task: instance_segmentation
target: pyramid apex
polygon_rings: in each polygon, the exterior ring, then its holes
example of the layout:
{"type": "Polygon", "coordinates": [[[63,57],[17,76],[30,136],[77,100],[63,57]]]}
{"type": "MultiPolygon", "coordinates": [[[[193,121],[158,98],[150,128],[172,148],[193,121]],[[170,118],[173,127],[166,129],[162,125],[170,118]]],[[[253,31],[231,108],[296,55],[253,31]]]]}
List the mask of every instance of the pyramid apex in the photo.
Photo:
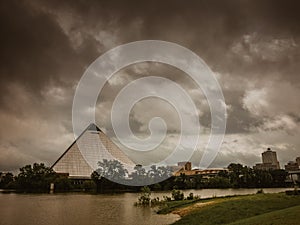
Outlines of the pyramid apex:
{"type": "Polygon", "coordinates": [[[87,130],[96,131],[101,131],[95,123],[91,123],[88,127],[87,130]]]}

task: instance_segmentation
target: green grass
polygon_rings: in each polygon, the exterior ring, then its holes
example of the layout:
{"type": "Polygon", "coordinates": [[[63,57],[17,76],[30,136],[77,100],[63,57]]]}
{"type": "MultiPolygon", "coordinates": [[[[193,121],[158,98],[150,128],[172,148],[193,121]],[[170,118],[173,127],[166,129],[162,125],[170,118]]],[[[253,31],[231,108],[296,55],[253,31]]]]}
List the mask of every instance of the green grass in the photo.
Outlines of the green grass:
{"type": "Polygon", "coordinates": [[[227,225],[299,225],[300,223],[299,212],[300,214],[300,206],[293,206],[295,207],[290,207],[285,209],[273,211],[274,212],[267,213],[260,215],[241,220],[238,221],[227,225]]]}
{"type": "MultiPolygon", "coordinates": [[[[220,199],[218,198],[211,200],[217,202],[214,204],[208,205],[202,208],[196,209],[192,211],[187,215],[182,217],[182,218],[173,224],[178,225],[183,225],[181,224],[191,225],[195,224],[199,225],[203,224],[207,225],[224,224],[229,224],[235,222],[239,222],[236,224],[244,224],[244,220],[251,217],[261,219],[261,217],[255,217],[261,214],[262,218],[270,213],[277,210],[287,209],[287,208],[296,206],[300,206],[300,196],[288,196],[283,193],[277,194],[260,194],[244,196],[239,196],[220,199]]],[[[177,206],[172,206],[173,211],[177,206]]],[[[272,220],[270,220],[268,224],[272,224],[272,220]]],[[[182,206],[178,204],[177,208],[182,206]]],[[[252,224],[250,220],[249,224],[252,224]]],[[[288,224],[287,222],[282,224],[288,224]]],[[[188,203],[184,205],[185,207],[188,203]]]]}

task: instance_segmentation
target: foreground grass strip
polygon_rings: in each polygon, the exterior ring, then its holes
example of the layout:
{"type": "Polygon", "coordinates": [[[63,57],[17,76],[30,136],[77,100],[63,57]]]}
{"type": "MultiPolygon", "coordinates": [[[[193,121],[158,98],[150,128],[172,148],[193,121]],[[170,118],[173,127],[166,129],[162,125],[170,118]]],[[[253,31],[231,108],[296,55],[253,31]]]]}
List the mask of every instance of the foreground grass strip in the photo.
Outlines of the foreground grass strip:
{"type": "Polygon", "coordinates": [[[285,225],[299,225],[300,223],[299,212],[300,214],[300,206],[293,206],[295,207],[285,208],[287,209],[278,210],[249,218],[237,221],[238,222],[231,223],[227,225],[285,225]]]}
{"type": "MultiPolygon", "coordinates": [[[[283,193],[277,194],[260,194],[227,198],[217,202],[214,204],[208,204],[204,207],[198,208],[196,207],[174,224],[179,225],[184,224],[188,225],[192,225],[196,224],[199,225],[203,224],[208,225],[222,224],[226,224],[234,222],[266,213],[291,207],[300,205],[300,196],[288,196],[283,193]]],[[[173,207],[173,211],[175,210],[173,207]]]]}

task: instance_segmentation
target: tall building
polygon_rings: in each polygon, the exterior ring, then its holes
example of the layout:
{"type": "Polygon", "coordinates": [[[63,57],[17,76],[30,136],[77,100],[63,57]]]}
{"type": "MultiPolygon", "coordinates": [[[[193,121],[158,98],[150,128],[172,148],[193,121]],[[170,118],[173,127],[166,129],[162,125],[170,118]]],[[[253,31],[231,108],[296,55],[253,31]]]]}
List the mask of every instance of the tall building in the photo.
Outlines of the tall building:
{"type": "Polygon", "coordinates": [[[280,167],[279,163],[277,159],[277,155],[275,151],[271,151],[270,147],[269,149],[268,147],[267,151],[263,152],[262,154],[262,158],[263,164],[271,164],[271,165],[276,167],[276,169],[280,169],[280,167]]]}
{"type": "Polygon", "coordinates": [[[297,157],[296,160],[297,163],[300,168],[300,157],[297,157]]]}
{"type": "Polygon", "coordinates": [[[103,159],[112,160],[116,159],[120,161],[126,167],[126,165],[133,168],[135,164],[128,158],[126,154],[121,151],[95,124],[90,124],[74,142],[70,146],[58,159],[51,168],[56,172],[60,174],[64,174],[70,178],[79,179],[89,179],[92,173],[97,167],[97,163],[103,159]]]}
{"type": "Polygon", "coordinates": [[[277,155],[275,151],[273,151],[269,148],[268,147],[267,151],[263,152],[262,155],[262,163],[259,163],[254,166],[254,169],[265,170],[276,169],[280,169],[280,167],[279,163],[277,159],[277,155]]]}

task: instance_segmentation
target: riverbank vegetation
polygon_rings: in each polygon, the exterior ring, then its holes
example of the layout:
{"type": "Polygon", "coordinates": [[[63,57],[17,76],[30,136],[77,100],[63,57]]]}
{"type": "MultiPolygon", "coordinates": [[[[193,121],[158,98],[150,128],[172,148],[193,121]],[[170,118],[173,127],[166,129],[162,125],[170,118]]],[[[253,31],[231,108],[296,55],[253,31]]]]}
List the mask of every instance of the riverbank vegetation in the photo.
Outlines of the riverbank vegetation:
{"type": "Polygon", "coordinates": [[[159,166],[161,167],[152,166],[148,171],[139,165],[135,166],[133,172],[129,174],[122,164],[116,160],[104,160],[98,163],[99,168],[91,174],[91,179],[79,180],[74,180],[68,179],[67,174],[57,174],[50,168],[41,163],[36,163],[22,167],[19,174],[15,176],[11,173],[7,173],[1,177],[0,184],[0,188],[5,189],[15,189],[21,192],[49,192],[50,184],[53,183],[55,188],[55,192],[78,191],[84,191],[97,193],[118,192],[139,192],[142,185],[130,185],[136,182],[143,184],[143,181],[154,184],[148,186],[151,191],[166,191],[175,189],[179,190],[188,189],[219,188],[259,188],[282,187],[287,187],[285,180],[288,173],[284,170],[271,170],[267,171],[261,170],[255,170],[246,166],[232,163],[228,167],[228,171],[221,171],[217,175],[210,177],[199,174],[188,176],[182,173],[178,176],[171,176],[172,174],[170,167],[159,166]],[[122,184],[112,181],[123,181],[122,184]]]}
{"type": "Polygon", "coordinates": [[[300,207],[300,196],[298,195],[289,196],[284,193],[278,193],[274,194],[260,194],[241,196],[224,197],[207,199],[200,199],[196,201],[192,201],[188,202],[184,201],[175,201],[165,205],[158,213],[169,213],[171,212],[179,214],[182,218],[173,224],[180,225],[186,224],[191,225],[195,224],[199,225],[203,224],[207,225],[222,224],[229,224],[233,225],[242,224],[256,225],[279,224],[299,224],[298,216],[300,207]]]}
{"type": "Polygon", "coordinates": [[[171,196],[163,196],[162,200],[158,197],[154,198],[151,198],[151,191],[149,187],[145,186],[141,188],[141,192],[137,202],[135,202],[134,206],[159,206],[168,205],[174,203],[174,202],[180,204],[187,203],[191,203],[192,201],[196,201],[200,199],[200,196],[192,194],[191,192],[187,197],[185,197],[183,192],[179,190],[173,189],[171,193],[171,196]]]}
{"type": "Polygon", "coordinates": [[[130,186],[130,183],[144,183],[140,181],[150,182],[156,184],[148,185],[152,191],[164,191],[176,189],[182,190],[185,189],[221,188],[262,188],[283,187],[287,187],[286,179],[287,173],[285,170],[255,170],[249,167],[233,163],[228,166],[228,171],[222,171],[214,176],[207,176],[199,174],[187,176],[183,171],[179,176],[171,176],[170,168],[161,166],[161,167],[152,166],[147,172],[142,166],[136,166],[130,175],[119,162],[106,160],[99,164],[99,169],[92,174],[92,177],[97,187],[97,192],[102,192],[106,190],[111,190],[116,188],[121,189],[129,189],[137,191],[141,188],[138,186],[130,186]],[[113,182],[110,180],[121,180],[124,184],[128,178],[131,182],[127,185],[120,185],[113,182]],[[160,182],[155,183],[158,179],[160,182]]]}
{"type": "MultiPolygon", "coordinates": [[[[72,183],[70,179],[65,176],[61,176],[54,172],[51,168],[47,167],[42,163],[35,163],[32,165],[27,165],[21,168],[19,173],[17,176],[13,176],[13,174],[9,173],[5,174],[4,179],[1,179],[1,184],[0,188],[5,189],[13,189],[17,191],[17,192],[40,193],[44,192],[48,193],[50,189],[50,184],[53,183],[57,192],[63,192],[73,190],[78,187],[72,183]]],[[[83,182],[80,188],[84,188],[85,185],[88,186],[87,184],[83,182]]],[[[93,185],[95,184],[91,181],[88,182],[93,185]]]]}

